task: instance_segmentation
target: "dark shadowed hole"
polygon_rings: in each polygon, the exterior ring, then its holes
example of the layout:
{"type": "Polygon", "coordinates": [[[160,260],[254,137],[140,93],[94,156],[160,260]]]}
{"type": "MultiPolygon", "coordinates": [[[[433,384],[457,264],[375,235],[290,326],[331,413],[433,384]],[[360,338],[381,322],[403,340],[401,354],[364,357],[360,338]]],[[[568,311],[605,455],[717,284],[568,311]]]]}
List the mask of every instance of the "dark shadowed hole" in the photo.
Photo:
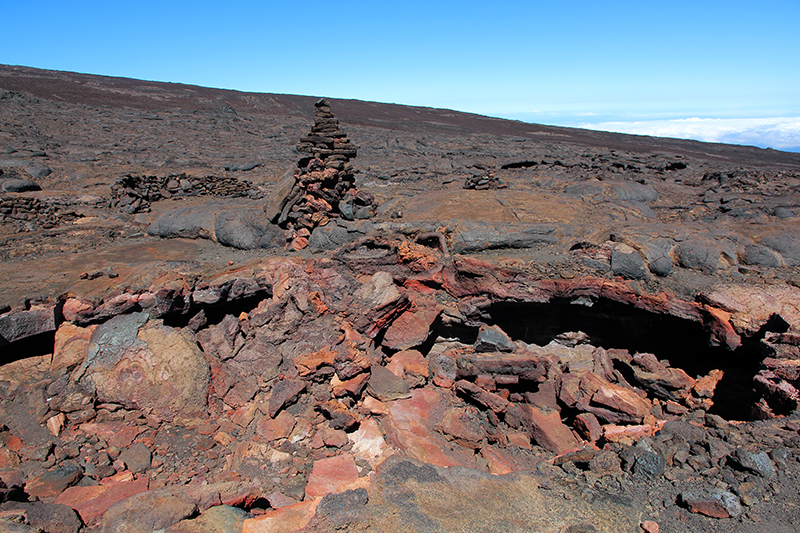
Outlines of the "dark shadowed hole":
{"type": "Polygon", "coordinates": [[[6,364],[23,359],[31,357],[42,356],[53,352],[55,336],[55,331],[38,334],[0,346],[0,365],[6,364]]]}
{"type": "Polygon", "coordinates": [[[255,295],[220,304],[210,305],[199,305],[195,304],[191,306],[188,312],[176,314],[168,315],[164,317],[164,324],[171,327],[180,328],[185,327],[194,316],[203,309],[206,316],[206,327],[215,325],[220,323],[226,315],[238,316],[243,312],[248,313],[257,307],[261,301],[270,295],[265,291],[259,291],[255,295]]]}
{"type": "MultiPolygon", "coordinates": [[[[710,345],[710,336],[702,324],[668,315],[654,313],[604,299],[593,301],[584,298],[580,304],[564,299],[557,299],[547,303],[500,302],[484,308],[479,316],[468,317],[499,326],[513,339],[541,346],[547,345],[563,333],[580,331],[587,334],[592,345],[608,349],[615,348],[627,350],[631,355],[638,353],[652,353],[660,360],[667,360],[670,366],[680,368],[694,378],[704,376],[714,369],[724,370],[724,377],[717,386],[712,412],[730,419],[748,420],[756,399],[752,380],[758,369],[761,357],[756,349],[757,340],[773,327],[768,325],[755,337],[735,351],[710,345]]],[[[477,336],[477,327],[439,327],[437,335],[459,339],[462,343],[473,344],[477,336]]],[[[624,376],[633,383],[633,376],[624,376]]]]}

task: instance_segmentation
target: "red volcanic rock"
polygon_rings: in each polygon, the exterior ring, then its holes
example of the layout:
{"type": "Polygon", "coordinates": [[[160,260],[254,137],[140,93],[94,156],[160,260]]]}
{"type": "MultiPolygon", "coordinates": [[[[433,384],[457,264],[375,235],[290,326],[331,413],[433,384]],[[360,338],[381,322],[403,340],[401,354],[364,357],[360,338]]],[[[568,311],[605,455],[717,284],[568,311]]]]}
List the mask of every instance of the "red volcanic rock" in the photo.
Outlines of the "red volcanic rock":
{"type": "Polygon", "coordinates": [[[395,353],[385,367],[397,376],[403,378],[413,386],[420,386],[424,385],[429,375],[428,363],[420,351],[414,350],[407,350],[395,353]]]}
{"type": "Polygon", "coordinates": [[[328,419],[330,424],[333,428],[348,431],[355,427],[360,421],[360,417],[355,413],[350,410],[342,403],[335,400],[323,402],[317,405],[318,409],[323,412],[328,419]]]}
{"type": "Polygon", "coordinates": [[[310,353],[294,358],[293,362],[300,376],[304,378],[322,373],[328,374],[333,372],[333,367],[337,352],[327,349],[323,349],[316,352],[310,353]],[[328,370],[323,370],[327,367],[328,370]]]}
{"type": "Polygon", "coordinates": [[[501,413],[505,412],[509,404],[507,400],[496,394],[491,393],[465,380],[458,380],[455,384],[457,390],[464,393],[475,401],[497,413],[501,413]]]}
{"type": "Polygon", "coordinates": [[[393,321],[386,331],[382,343],[385,347],[395,350],[406,350],[420,345],[428,338],[431,325],[432,325],[438,315],[438,311],[433,308],[413,308],[406,311],[393,321]]]}
{"type": "Polygon", "coordinates": [[[603,431],[602,427],[595,416],[590,413],[581,413],[575,417],[574,426],[576,430],[586,441],[594,443],[598,441],[603,435],[603,431]]]}
{"type": "Polygon", "coordinates": [[[443,413],[446,406],[445,398],[436,390],[423,388],[412,390],[410,398],[398,400],[389,403],[389,417],[384,426],[388,438],[402,451],[410,457],[439,466],[474,466],[475,462],[472,454],[452,445],[432,427],[443,413]]]}
{"type": "Polygon", "coordinates": [[[114,504],[104,514],[101,522],[103,531],[150,531],[164,529],[196,513],[198,508],[195,502],[182,495],[175,495],[165,489],[161,490],[143,492],[114,504]]]}
{"type": "Polygon", "coordinates": [[[148,490],[149,480],[145,478],[134,481],[122,481],[107,485],[101,485],[82,487],[70,487],[60,494],[56,500],[57,503],[66,505],[76,510],[85,524],[90,525],[96,524],[106,511],[114,504],[127,499],[134,495],[148,490]]]}
{"type": "Polygon", "coordinates": [[[291,533],[300,530],[308,524],[314,516],[316,508],[320,500],[318,498],[307,501],[294,504],[270,511],[259,517],[244,520],[242,527],[242,533],[291,533]]]}
{"type": "Polygon", "coordinates": [[[336,492],[340,487],[351,484],[358,480],[359,474],[353,456],[349,454],[343,454],[333,457],[319,460],[315,462],[305,489],[306,497],[311,498],[320,497],[332,492],[336,492]]]}
{"type": "MultiPolygon", "coordinates": [[[[592,404],[604,409],[608,409],[622,414],[625,421],[640,422],[650,413],[651,403],[646,400],[631,390],[609,383],[591,372],[584,375],[581,379],[580,387],[584,397],[583,402],[578,402],[578,408],[588,410],[590,407],[584,403],[588,398],[592,404]]],[[[598,410],[593,413],[598,415],[598,410]]]]}
{"type": "Polygon", "coordinates": [[[284,410],[273,419],[264,417],[260,420],[256,428],[259,436],[270,442],[281,438],[285,438],[289,436],[296,423],[294,417],[284,410]]]}
{"type": "Polygon", "coordinates": [[[87,328],[82,328],[75,326],[68,322],[61,324],[56,332],[51,367],[51,371],[65,371],[73,368],[77,365],[83,362],[86,356],[90,339],[97,326],[91,326],[87,328]]]}
{"type": "Polygon", "coordinates": [[[57,496],[61,493],[68,487],[78,482],[83,475],[81,469],[76,466],[66,466],[42,474],[28,481],[25,486],[25,491],[31,496],[39,498],[49,498],[57,496]]]}
{"type": "Polygon", "coordinates": [[[563,424],[558,411],[523,404],[519,406],[521,410],[520,417],[522,426],[526,428],[534,441],[547,450],[557,454],[565,453],[579,447],[579,443],[567,426],[563,424]]]}

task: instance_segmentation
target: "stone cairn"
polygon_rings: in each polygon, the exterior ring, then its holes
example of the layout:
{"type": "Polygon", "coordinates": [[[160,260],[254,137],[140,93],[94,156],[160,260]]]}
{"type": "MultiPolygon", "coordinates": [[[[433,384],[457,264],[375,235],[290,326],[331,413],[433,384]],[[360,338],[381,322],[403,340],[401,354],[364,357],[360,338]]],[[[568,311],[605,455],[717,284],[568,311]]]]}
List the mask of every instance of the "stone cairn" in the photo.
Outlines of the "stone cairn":
{"type": "Polygon", "coordinates": [[[296,147],[297,151],[304,155],[298,160],[297,164],[276,187],[271,200],[265,208],[269,218],[287,231],[287,241],[294,250],[305,249],[312,231],[316,228],[327,225],[333,218],[341,217],[346,220],[365,219],[375,215],[374,197],[366,192],[355,190],[355,170],[349,161],[357,156],[357,147],[348,140],[346,133],[342,132],[327,100],[321,99],[315,103],[315,121],[310,133],[300,139],[296,147]]]}

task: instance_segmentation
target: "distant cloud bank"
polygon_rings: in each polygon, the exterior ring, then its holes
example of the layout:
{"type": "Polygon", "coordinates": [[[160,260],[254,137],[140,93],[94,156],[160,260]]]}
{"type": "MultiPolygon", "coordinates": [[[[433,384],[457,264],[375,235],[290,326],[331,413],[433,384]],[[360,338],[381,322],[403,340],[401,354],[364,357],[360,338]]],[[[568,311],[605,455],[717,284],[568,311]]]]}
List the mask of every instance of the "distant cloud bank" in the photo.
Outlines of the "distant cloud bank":
{"type": "Polygon", "coordinates": [[[613,121],[576,124],[577,127],[588,129],[632,134],[691,139],[703,141],[755,146],[787,151],[800,152],[800,117],[781,117],[777,118],[718,119],[710,118],[695,118],[637,121],[613,121]]]}

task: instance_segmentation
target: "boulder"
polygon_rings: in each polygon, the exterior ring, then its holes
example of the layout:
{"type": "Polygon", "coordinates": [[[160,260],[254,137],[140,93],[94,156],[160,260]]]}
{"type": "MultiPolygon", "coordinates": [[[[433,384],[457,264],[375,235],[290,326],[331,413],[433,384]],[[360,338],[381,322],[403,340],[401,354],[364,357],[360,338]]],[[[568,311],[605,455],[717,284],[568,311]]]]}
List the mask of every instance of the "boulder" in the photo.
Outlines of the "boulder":
{"type": "Polygon", "coordinates": [[[535,248],[548,245],[557,244],[560,240],[558,236],[559,226],[552,224],[536,224],[498,225],[480,221],[467,221],[459,221],[453,229],[451,235],[452,252],[460,254],[482,251],[489,249],[514,249],[535,248]]]}
{"type": "Polygon", "coordinates": [[[231,209],[223,211],[217,215],[214,227],[214,234],[217,241],[221,244],[241,249],[273,248],[283,246],[286,242],[283,230],[269,221],[264,213],[260,209],[253,208],[249,209],[231,209]]]}
{"type": "Polygon", "coordinates": [[[30,180],[22,179],[9,178],[7,179],[0,179],[0,191],[10,193],[16,193],[34,191],[38,191],[42,188],[35,182],[30,180]]]}
{"type": "Polygon", "coordinates": [[[780,233],[763,238],[761,244],[774,251],[779,252],[788,266],[796,266],[800,265],[800,239],[796,234],[790,233],[780,233]]]}
{"type": "Polygon", "coordinates": [[[197,512],[197,507],[196,503],[181,495],[174,495],[168,489],[149,491],[138,494],[115,504],[106,511],[102,519],[102,532],[135,533],[146,531],[162,530],[179,522],[184,519],[188,518],[197,512]]]}
{"type": "Polygon", "coordinates": [[[241,533],[244,520],[251,517],[250,513],[242,509],[228,505],[219,505],[210,508],[203,512],[199,517],[193,518],[185,519],[165,529],[163,533],[241,533]]]}
{"type": "Polygon", "coordinates": [[[217,209],[212,205],[201,206],[177,209],[163,214],[156,219],[146,230],[149,235],[165,238],[196,238],[215,239],[215,232],[214,234],[217,209]]]}
{"type": "Polygon", "coordinates": [[[164,326],[158,321],[148,321],[148,315],[143,313],[132,313],[115,317],[100,325],[92,335],[85,362],[72,376],[72,380],[83,390],[93,395],[101,402],[117,403],[133,409],[141,409],[166,420],[171,420],[177,416],[186,417],[198,415],[204,412],[209,381],[209,366],[190,334],[164,326]]]}
{"type": "Polygon", "coordinates": [[[55,331],[55,317],[53,308],[35,306],[27,310],[13,311],[0,315],[0,346],[19,340],[43,333],[47,333],[55,331]]]}
{"type": "Polygon", "coordinates": [[[611,268],[614,275],[622,276],[627,279],[645,279],[647,276],[647,271],[643,259],[635,249],[625,244],[619,243],[615,247],[611,254],[611,268]]]}
{"type": "Polygon", "coordinates": [[[65,505],[41,502],[36,501],[32,502],[20,502],[10,501],[0,505],[0,510],[4,511],[9,510],[17,510],[24,511],[27,518],[27,522],[31,527],[39,529],[48,533],[78,533],[82,527],[81,521],[77,513],[71,508],[65,505]]]}

